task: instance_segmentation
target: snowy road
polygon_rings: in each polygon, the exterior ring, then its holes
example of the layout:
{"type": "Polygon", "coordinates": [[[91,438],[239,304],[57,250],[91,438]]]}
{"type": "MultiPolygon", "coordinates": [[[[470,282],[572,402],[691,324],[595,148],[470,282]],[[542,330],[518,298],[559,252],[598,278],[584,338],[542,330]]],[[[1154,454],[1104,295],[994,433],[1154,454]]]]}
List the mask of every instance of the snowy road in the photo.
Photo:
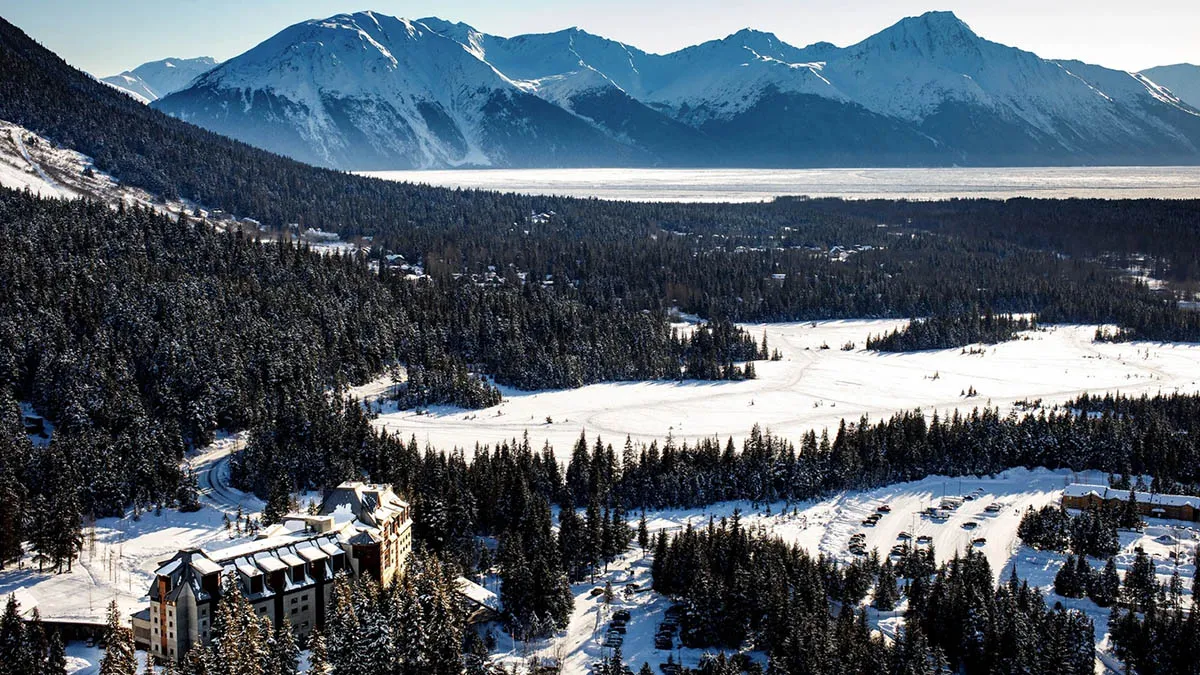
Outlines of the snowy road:
{"type": "Polygon", "coordinates": [[[235,489],[230,483],[230,469],[229,462],[231,454],[245,444],[245,433],[222,436],[191,459],[192,466],[196,473],[202,501],[208,505],[227,514],[232,518],[240,510],[244,513],[253,513],[261,510],[262,502],[256,497],[235,489]]]}

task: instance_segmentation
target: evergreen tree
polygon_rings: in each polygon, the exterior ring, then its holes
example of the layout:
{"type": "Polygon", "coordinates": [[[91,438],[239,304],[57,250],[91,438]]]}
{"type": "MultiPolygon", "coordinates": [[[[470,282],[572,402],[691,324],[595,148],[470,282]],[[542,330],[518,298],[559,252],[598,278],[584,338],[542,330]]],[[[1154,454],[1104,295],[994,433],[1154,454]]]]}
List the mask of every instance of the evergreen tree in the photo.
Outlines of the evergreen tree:
{"type": "Polygon", "coordinates": [[[14,675],[26,675],[32,662],[32,655],[28,652],[25,634],[25,625],[20,615],[19,604],[16,600],[15,595],[9,595],[5,607],[4,613],[0,620],[0,663],[14,669],[14,675]]]}
{"type": "Polygon", "coordinates": [[[275,629],[272,639],[271,660],[273,665],[271,671],[280,675],[298,675],[300,653],[291,624],[287,617],[283,618],[279,627],[275,629]]]}
{"type": "Polygon", "coordinates": [[[330,672],[334,675],[356,675],[361,672],[360,656],[357,643],[357,637],[362,628],[352,588],[352,583],[348,575],[342,574],[335,580],[332,599],[332,606],[327,614],[325,629],[327,636],[325,640],[330,672]]]}
{"type": "Polygon", "coordinates": [[[117,604],[114,599],[108,607],[104,643],[104,654],[101,660],[99,671],[100,675],[137,675],[137,660],[133,634],[131,629],[123,625],[117,604]]]}
{"type": "Polygon", "coordinates": [[[1069,555],[1065,563],[1060,569],[1055,577],[1054,584],[1055,593],[1061,596],[1071,598],[1082,597],[1081,586],[1082,580],[1077,578],[1077,561],[1074,555],[1069,555]]]}
{"type": "Polygon", "coordinates": [[[1140,531],[1144,525],[1141,517],[1135,490],[1130,489],[1128,496],[1122,505],[1119,521],[1119,527],[1124,529],[1140,531]]]}
{"type": "Polygon", "coordinates": [[[1155,575],[1153,562],[1141,547],[1137,547],[1134,561],[1124,578],[1122,589],[1122,597],[1125,604],[1135,611],[1144,612],[1150,611],[1155,608],[1159,589],[1155,575]]]}
{"type": "Polygon", "coordinates": [[[47,675],[67,675],[67,660],[65,646],[59,631],[55,630],[50,632],[49,637],[45,673],[47,675]]]}
{"type": "Polygon", "coordinates": [[[897,580],[894,568],[890,560],[885,560],[879,570],[873,605],[877,609],[884,612],[891,611],[895,608],[898,599],[897,580]]]}
{"type": "Polygon", "coordinates": [[[1110,557],[1099,575],[1095,577],[1094,582],[1089,588],[1089,596],[1098,606],[1106,608],[1112,606],[1118,601],[1120,594],[1120,579],[1114,558],[1110,557]]]}
{"type": "Polygon", "coordinates": [[[308,675],[328,675],[331,671],[328,659],[328,655],[324,635],[318,628],[314,628],[310,634],[308,640],[309,662],[308,675]]]}

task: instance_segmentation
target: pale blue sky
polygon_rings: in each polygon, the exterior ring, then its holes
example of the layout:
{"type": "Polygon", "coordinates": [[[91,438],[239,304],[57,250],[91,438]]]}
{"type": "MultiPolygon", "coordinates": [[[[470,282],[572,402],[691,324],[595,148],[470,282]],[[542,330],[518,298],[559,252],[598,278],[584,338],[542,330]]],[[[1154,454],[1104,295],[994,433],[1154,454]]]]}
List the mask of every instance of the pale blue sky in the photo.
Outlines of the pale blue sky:
{"type": "Polygon", "coordinates": [[[0,14],[78,67],[105,76],[157,58],[209,55],[223,60],[239,54],[292,23],[348,11],[368,9],[414,19],[432,15],[468,23],[485,32],[501,35],[551,31],[574,26],[654,52],[666,52],[751,27],[776,33],[782,39],[800,47],[822,39],[840,45],[851,44],[905,17],[933,9],[953,10],[983,37],[1033,51],[1047,58],[1075,58],[1111,67],[1132,70],[1181,62],[1200,63],[1200,0],[889,0],[760,0],[752,3],[715,0],[608,0],[604,1],[532,0],[351,0],[0,0],[0,14]]]}

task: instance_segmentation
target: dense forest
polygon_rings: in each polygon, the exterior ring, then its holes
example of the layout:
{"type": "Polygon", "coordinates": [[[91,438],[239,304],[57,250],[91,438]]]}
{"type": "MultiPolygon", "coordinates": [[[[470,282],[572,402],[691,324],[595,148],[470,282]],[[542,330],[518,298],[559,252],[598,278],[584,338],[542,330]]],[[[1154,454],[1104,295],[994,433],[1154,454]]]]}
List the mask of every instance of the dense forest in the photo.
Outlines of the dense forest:
{"type": "Polygon", "coordinates": [[[981,313],[974,309],[969,313],[953,316],[938,316],[912,320],[907,326],[884,335],[868,337],[866,344],[867,349],[888,352],[903,352],[950,348],[974,343],[993,344],[1014,339],[1020,331],[1030,330],[1037,327],[1036,319],[1017,316],[996,316],[988,312],[981,313]]]}

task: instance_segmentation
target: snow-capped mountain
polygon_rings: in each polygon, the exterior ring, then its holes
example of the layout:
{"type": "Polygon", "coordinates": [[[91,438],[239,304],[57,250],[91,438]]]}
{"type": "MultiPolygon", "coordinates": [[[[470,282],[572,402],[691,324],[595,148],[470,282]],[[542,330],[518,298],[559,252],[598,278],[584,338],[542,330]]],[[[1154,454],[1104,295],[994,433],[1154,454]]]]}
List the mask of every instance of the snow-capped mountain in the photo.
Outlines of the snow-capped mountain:
{"type": "Polygon", "coordinates": [[[158,101],[154,107],[209,129],[315,164],[356,169],[411,167],[572,165],[594,163],[599,155],[625,164],[645,160],[630,148],[613,141],[575,115],[527,91],[458,43],[414,22],[367,12],[305,22],[288,28],[249,51],[204,74],[187,89],[158,101]]]}
{"type": "Polygon", "coordinates": [[[199,75],[216,66],[216,61],[208,56],[188,59],[170,58],[143,64],[132,70],[123,72],[117,75],[101,78],[102,81],[124,91],[144,102],[151,102],[184,88],[199,75]]]}
{"type": "Polygon", "coordinates": [[[352,169],[465,166],[597,166],[601,165],[782,166],[1200,163],[1200,112],[1149,73],[1134,74],[1071,61],[1053,61],[981,38],[950,12],[933,12],[903,20],[857,44],[842,48],[823,42],[799,49],[766,32],[748,30],[661,56],[577,29],[504,38],[436,18],[408,21],[368,12],[297,24],[196,79],[189,87],[153,104],[160,109],[216,131],[313,163],[352,169]]]}
{"type": "Polygon", "coordinates": [[[1200,109],[1200,66],[1189,64],[1177,64],[1152,68],[1141,72],[1142,75],[1150,80],[1167,88],[1181,100],[1194,108],[1200,109]]]}

